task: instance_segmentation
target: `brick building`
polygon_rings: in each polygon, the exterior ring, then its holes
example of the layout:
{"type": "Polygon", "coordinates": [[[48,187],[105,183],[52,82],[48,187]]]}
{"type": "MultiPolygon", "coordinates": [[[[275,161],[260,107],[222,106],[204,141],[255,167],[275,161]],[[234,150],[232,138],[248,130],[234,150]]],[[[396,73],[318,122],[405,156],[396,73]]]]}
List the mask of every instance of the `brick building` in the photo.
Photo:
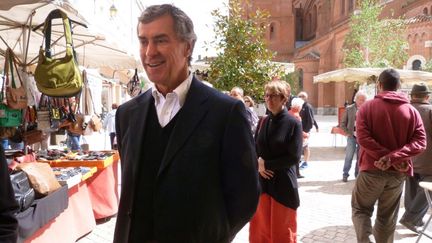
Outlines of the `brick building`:
{"type": "MultiPolygon", "coordinates": [[[[345,36],[349,30],[349,19],[356,9],[356,0],[250,0],[252,6],[246,11],[252,11],[256,8],[265,9],[270,12],[269,27],[266,36],[270,49],[277,52],[276,61],[291,62],[295,64],[295,69],[301,73],[300,85],[309,95],[310,102],[320,114],[335,114],[336,109],[352,98],[354,86],[345,82],[339,83],[313,84],[313,76],[330,71],[343,68],[341,51],[345,36]]],[[[408,55],[404,69],[418,69],[432,58],[432,0],[381,0],[385,6],[382,13],[382,17],[389,17],[393,11],[395,17],[404,16],[410,24],[405,35],[409,44],[408,55]]]]}

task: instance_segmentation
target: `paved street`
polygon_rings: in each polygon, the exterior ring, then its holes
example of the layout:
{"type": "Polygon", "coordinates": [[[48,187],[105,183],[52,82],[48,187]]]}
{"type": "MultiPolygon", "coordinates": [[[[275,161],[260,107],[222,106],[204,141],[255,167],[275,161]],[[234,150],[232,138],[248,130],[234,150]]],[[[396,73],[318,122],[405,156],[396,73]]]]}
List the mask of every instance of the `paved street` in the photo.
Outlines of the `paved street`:
{"type": "MultiPolygon", "coordinates": [[[[311,136],[310,143],[312,149],[309,167],[301,171],[305,178],[299,180],[301,205],[298,210],[298,241],[306,243],[311,242],[325,243],[346,242],[351,243],[356,241],[351,219],[351,208],[350,204],[351,196],[351,191],[354,185],[354,177],[350,177],[348,183],[341,182],[345,143],[344,138],[339,136],[335,139],[330,133],[331,127],[337,124],[336,116],[317,116],[318,123],[320,128],[319,134],[313,131],[311,136]]],[[[81,243],[99,243],[112,242],[112,238],[115,222],[115,217],[107,222],[99,224],[94,231],[77,242],[81,243]]],[[[398,224],[395,236],[395,242],[402,243],[408,243],[415,242],[417,236],[398,224]]],[[[245,226],[237,236],[233,242],[236,243],[248,243],[248,225],[245,226]]],[[[424,237],[421,242],[432,242],[432,241],[424,237]]],[[[402,202],[399,217],[403,212],[403,204],[402,202]]],[[[354,170],[352,167],[352,175],[354,170]]]]}

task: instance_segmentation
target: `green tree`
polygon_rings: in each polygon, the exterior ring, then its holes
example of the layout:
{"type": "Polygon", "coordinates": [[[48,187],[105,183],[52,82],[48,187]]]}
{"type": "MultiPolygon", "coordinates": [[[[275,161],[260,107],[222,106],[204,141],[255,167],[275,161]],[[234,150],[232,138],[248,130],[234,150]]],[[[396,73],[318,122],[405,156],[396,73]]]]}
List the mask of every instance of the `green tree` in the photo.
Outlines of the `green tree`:
{"type": "Polygon", "coordinates": [[[209,81],[217,88],[221,90],[230,90],[233,86],[238,86],[244,89],[245,94],[253,96],[256,100],[262,100],[264,89],[264,84],[273,77],[282,75],[282,67],[272,63],[274,53],[268,49],[264,37],[267,27],[267,21],[269,14],[263,11],[259,10],[252,13],[246,13],[250,6],[248,2],[243,1],[243,6],[240,0],[231,0],[228,5],[229,15],[225,15],[218,9],[213,11],[212,15],[215,19],[215,40],[207,44],[214,47],[217,51],[217,57],[211,62],[209,72],[209,81]]]}
{"type": "Polygon", "coordinates": [[[286,74],[281,77],[281,79],[286,81],[286,82],[290,84],[292,94],[298,94],[298,93],[303,90],[301,89],[299,81],[300,81],[300,72],[296,70],[296,71],[291,72],[286,74]]]}
{"type": "Polygon", "coordinates": [[[430,61],[427,61],[423,69],[425,71],[432,72],[432,59],[428,60],[430,61]]]}
{"type": "Polygon", "coordinates": [[[360,9],[351,16],[350,23],[350,31],[345,38],[343,49],[344,55],[343,64],[347,67],[392,67],[401,68],[408,58],[407,49],[408,44],[405,38],[406,25],[403,19],[399,18],[384,19],[380,20],[379,17],[384,6],[380,4],[378,0],[360,0],[360,9]]]}

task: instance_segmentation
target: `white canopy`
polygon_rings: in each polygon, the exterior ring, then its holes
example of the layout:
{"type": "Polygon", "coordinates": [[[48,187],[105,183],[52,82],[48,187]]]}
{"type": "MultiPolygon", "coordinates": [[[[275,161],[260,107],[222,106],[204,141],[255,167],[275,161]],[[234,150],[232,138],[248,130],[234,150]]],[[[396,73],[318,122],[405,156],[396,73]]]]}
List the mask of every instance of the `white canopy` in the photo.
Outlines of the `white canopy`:
{"type": "MultiPolygon", "coordinates": [[[[313,81],[315,83],[341,82],[343,81],[350,82],[358,82],[362,83],[375,82],[380,74],[386,68],[345,68],[324,73],[314,76],[313,81]]],[[[409,70],[395,69],[399,72],[402,83],[414,83],[423,82],[432,84],[432,73],[423,71],[409,70]]]]}
{"type": "MultiPolygon", "coordinates": [[[[22,66],[29,66],[36,63],[40,46],[43,44],[43,33],[42,35],[43,24],[47,15],[54,9],[60,9],[67,13],[68,17],[72,20],[73,40],[78,59],[79,64],[85,67],[108,67],[115,70],[139,67],[139,64],[134,57],[113,43],[108,42],[103,35],[96,33],[85,27],[90,24],[66,1],[42,0],[1,0],[0,5],[0,45],[0,54],[3,54],[7,46],[11,47],[19,58],[22,66]],[[38,26],[40,26],[36,31],[30,31],[38,26]]],[[[64,55],[65,41],[63,37],[63,27],[59,18],[53,21],[52,35],[51,39],[54,44],[52,45],[53,57],[60,57],[64,55]]]]}

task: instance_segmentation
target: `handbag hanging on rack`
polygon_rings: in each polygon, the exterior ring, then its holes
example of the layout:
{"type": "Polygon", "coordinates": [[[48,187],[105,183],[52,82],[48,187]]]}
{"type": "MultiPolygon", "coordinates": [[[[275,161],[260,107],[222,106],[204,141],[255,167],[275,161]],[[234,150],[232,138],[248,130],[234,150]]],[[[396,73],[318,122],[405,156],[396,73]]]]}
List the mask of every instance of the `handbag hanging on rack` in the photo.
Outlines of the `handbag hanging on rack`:
{"type": "MultiPolygon", "coordinates": [[[[89,116],[90,116],[90,120],[88,122],[88,126],[91,130],[95,132],[99,132],[102,128],[102,122],[100,117],[97,113],[96,115],[96,110],[93,99],[91,90],[88,83],[87,74],[85,70],[83,71],[84,91],[83,97],[84,109],[84,115],[89,116]]],[[[88,135],[88,131],[84,131],[87,133],[88,135]]]]}
{"type": "Polygon", "coordinates": [[[35,73],[35,78],[38,90],[42,93],[52,97],[70,97],[74,96],[80,92],[82,88],[82,77],[77,62],[75,53],[73,48],[71,28],[69,19],[63,11],[56,9],[51,12],[46,18],[43,33],[44,31],[45,45],[45,50],[41,47],[39,53],[39,58],[35,73]],[[63,23],[65,39],[66,39],[66,53],[64,57],[55,59],[51,57],[51,31],[52,19],[61,18],[63,23]]]}
{"type": "Polygon", "coordinates": [[[5,79],[3,76],[3,81],[1,90],[0,99],[0,127],[18,127],[22,122],[22,110],[18,109],[12,109],[8,107],[5,103],[4,96],[5,83],[5,79]]]}
{"type": "Polygon", "coordinates": [[[5,64],[4,69],[6,81],[6,98],[8,107],[15,109],[26,109],[28,104],[27,103],[27,97],[26,90],[21,79],[17,65],[15,60],[15,56],[11,48],[7,48],[5,55],[5,64]],[[17,85],[15,76],[18,77],[19,82],[20,86],[18,88],[17,85]],[[13,74],[16,73],[16,75],[13,74]],[[15,68],[15,73],[14,71],[15,68]]]}
{"type": "Polygon", "coordinates": [[[136,67],[134,75],[131,80],[127,83],[127,93],[132,97],[138,96],[141,92],[141,83],[139,79],[138,74],[137,68],[136,67]]]}

